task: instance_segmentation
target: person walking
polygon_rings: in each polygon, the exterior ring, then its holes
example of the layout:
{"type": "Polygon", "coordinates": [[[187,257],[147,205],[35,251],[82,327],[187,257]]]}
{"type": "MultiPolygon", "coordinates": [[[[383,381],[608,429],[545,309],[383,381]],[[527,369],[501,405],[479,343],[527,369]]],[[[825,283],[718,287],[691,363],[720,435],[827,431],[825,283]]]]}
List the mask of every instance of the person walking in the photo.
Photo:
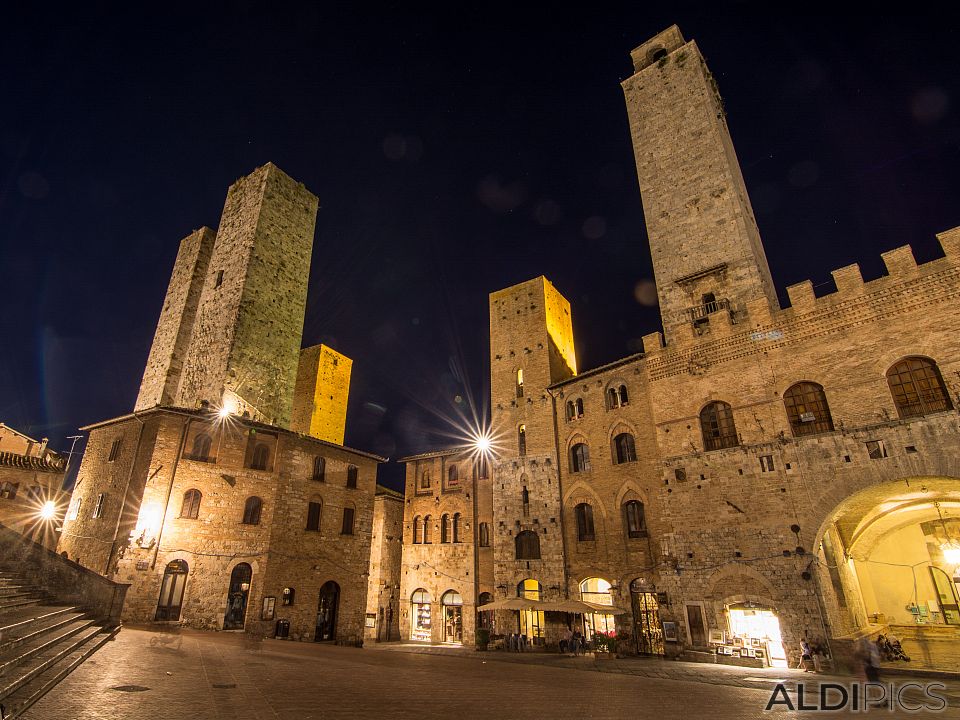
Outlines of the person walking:
{"type": "Polygon", "coordinates": [[[813,664],[811,648],[805,637],[800,640],[801,656],[801,660],[800,665],[804,668],[805,672],[813,672],[812,664],[813,664]]]}
{"type": "Polygon", "coordinates": [[[880,653],[876,643],[867,636],[863,636],[857,643],[856,656],[860,663],[865,677],[868,682],[879,682],[880,653]]]}

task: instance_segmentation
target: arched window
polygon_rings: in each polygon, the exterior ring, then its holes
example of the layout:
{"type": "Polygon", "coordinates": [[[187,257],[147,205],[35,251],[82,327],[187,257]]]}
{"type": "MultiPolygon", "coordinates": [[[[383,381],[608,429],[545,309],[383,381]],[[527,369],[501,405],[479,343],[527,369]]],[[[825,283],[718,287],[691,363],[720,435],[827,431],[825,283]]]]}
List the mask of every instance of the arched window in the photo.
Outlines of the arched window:
{"type": "Polygon", "coordinates": [[[572,445],[570,452],[570,469],[572,473],[584,472],[590,470],[589,450],[587,445],[583,442],[572,445]]]}
{"type": "Polygon", "coordinates": [[[622,407],[627,405],[629,399],[626,385],[620,385],[618,392],[619,405],[622,407]]]}
{"type": "Polygon", "coordinates": [[[421,476],[420,485],[420,489],[427,489],[431,488],[430,475],[428,471],[424,471],[421,476]]]}
{"type": "Polygon", "coordinates": [[[937,364],[928,358],[920,357],[909,357],[892,366],[886,375],[900,418],[909,418],[952,409],[952,404],[937,364]]]}
{"type": "Polygon", "coordinates": [[[578,398],[575,403],[576,415],[579,419],[584,416],[584,404],[582,398],[578,398]]]}
{"type": "Polygon", "coordinates": [[[524,395],[524,383],[523,368],[518,368],[516,376],[516,392],[517,398],[522,398],[524,395]]]}
{"type": "Polygon", "coordinates": [[[423,544],[430,544],[432,541],[432,533],[431,516],[428,515],[424,517],[423,532],[423,544]]]}
{"type": "Polygon", "coordinates": [[[450,542],[450,532],[449,534],[450,516],[447,514],[443,514],[441,518],[441,529],[440,543],[446,543],[450,542]]]}
{"type": "Polygon", "coordinates": [[[489,524],[485,522],[481,522],[479,525],[479,545],[482,547],[490,547],[490,537],[489,524]]]}
{"type": "Polygon", "coordinates": [[[824,391],[820,385],[810,382],[800,382],[790,387],[783,395],[784,403],[793,436],[799,436],[832,431],[834,427],[824,391]]]}
{"type": "Polygon", "coordinates": [[[202,495],[200,491],[196,489],[191,489],[184,493],[180,517],[187,519],[197,519],[202,495]]]}
{"type": "Polygon", "coordinates": [[[255,445],[252,455],[250,467],[251,469],[260,470],[266,470],[268,466],[270,451],[268,445],[265,443],[259,443],[255,445]]]}
{"type": "Polygon", "coordinates": [[[710,451],[739,445],[739,438],[735,426],[731,406],[723,401],[716,401],[709,404],[702,409],[699,415],[705,450],[710,451]]]}
{"type": "Polygon", "coordinates": [[[608,409],[613,409],[619,407],[619,394],[617,388],[612,387],[607,390],[607,405],[608,409]]]}
{"type": "Polygon", "coordinates": [[[461,513],[455,513],[453,517],[452,524],[452,540],[455,544],[461,542],[461,532],[460,528],[461,522],[461,513]]]}
{"type": "Polygon", "coordinates": [[[310,531],[319,532],[321,527],[322,502],[318,501],[310,501],[308,504],[308,514],[306,526],[305,530],[310,531]]]}
{"type": "Polygon", "coordinates": [[[626,529],[629,538],[639,538],[648,536],[645,520],[644,504],[637,500],[631,500],[623,504],[623,509],[626,529]]]}
{"type": "Polygon", "coordinates": [[[447,476],[447,481],[448,487],[456,487],[459,482],[459,473],[457,464],[452,464],[448,467],[447,476]]]}
{"type": "Polygon", "coordinates": [[[591,541],[595,540],[595,533],[592,506],[586,503],[580,503],[575,508],[576,523],[578,538],[579,541],[591,541]]]}
{"type": "Polygon", "coordinates": [[[325,481],[325,459],[320,456],[316,456],[314,460],[313,471],[313,480],[321,482],[325,481]]]}
{"type": "Polygon", "coordinates": [[[262,499],[256,496],[252,496],[247,499],[245,504],[242,523],[249,525],[259,525],[261,517],[262,505],[262,499]]]}
{"type": "Polygon", "coordinates": [[[212,437],[206,433],[200,432],[194,438],[190,458],[197,461],[208,462],[210,458],[210,453],[212,445],[212,437]]]}
{"type": "Polygon", "coordinates": [[[350,464],[347,468],[347,473],[346,488],[356,488],[358,481],[359,471],[357,466],[350,464]]]}
{"type": "Polygon", "coordinates": [[[568,400],[566,404],[566,419],[569,421],[573,419],[576,415],[575,405],[572,400],[568,400]]]}
{"type": "Polygon", "coordinates": [[[521,424],[518,428],[518,453],[521,457],[526,455],[526,432],[525,425],[521,424]]]}
{"type": "Polygon", "coordinates": [[[421,532],[421,520],[419,516],[415,516],[413,523],[413,531],[412,535],[414,544],[420,544],[422,539],[421,532]]]}
{"type": "Polygon", "coordinates": [[[634,437],[628,433],[620,433],[614,439],[614,459],[616,464],[619,464],[636,461],[637,459],[634,437]]]}
{"type": "Polygon", "coordinates": [[[530,600],[540,601],[542,598],[542,586],[537,580],[529,578],[518,583],[517,590],[518,597],[530,600]]]}
{"type": "Polygon", "coordinates": [[[541,558],[539,537],[536,532],[529,530],[525,530],[516,535],[515,540],[516,560],[538,560],[541,558]]]}

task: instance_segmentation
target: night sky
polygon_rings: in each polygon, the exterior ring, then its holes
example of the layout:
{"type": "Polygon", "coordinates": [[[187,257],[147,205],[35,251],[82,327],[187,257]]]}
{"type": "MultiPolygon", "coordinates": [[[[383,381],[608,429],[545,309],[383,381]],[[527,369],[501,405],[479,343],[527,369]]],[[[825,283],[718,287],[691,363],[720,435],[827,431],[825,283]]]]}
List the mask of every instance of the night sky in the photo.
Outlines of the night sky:
{"type": "MultiPolygon", "coordinates": [[[[488,397],[487,293],[544,273],[572,303],[580,368],[592,368],[638,350],[640,336],[659,328],[650,261],[620,81],[632,74],[629,51],[673,23],[698,43],[716,77],[778,290],[807,278],[828,293],[831,269],[859,261],[866,280],[882,275],[881,252],[909,242],[920,262],[940,255],[934,234],[960,224],[960,33],[955,22],[938,15],[843,14],[838,2],[830,13],[770,15],[779,4],[711,3],[703,7],[650,2],[573,11],[451,4],[432,11],[399,4],[357,10],[247,2],[224,8],[84,4],[69,10],[7,8],[0,32],[0,420],[62,449],[77,427],[131,411],[180,239],[202,224],[216,228],[228,184],[270,160],[320,197],[303,345],[326,342],[354,359],[346,444],[392,457],[449,444],[447,417],[488,397]]],[[[401,476],[395,463],[381,477],[396,488],[401,476]]]]}

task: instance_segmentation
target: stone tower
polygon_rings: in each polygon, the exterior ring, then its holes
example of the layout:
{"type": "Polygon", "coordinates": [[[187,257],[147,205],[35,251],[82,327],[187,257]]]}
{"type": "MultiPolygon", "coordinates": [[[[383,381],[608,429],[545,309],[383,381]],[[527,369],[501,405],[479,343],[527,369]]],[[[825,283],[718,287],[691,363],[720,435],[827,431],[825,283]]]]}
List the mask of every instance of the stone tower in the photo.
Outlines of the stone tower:
{"type": "Polygon", "coordinates": [[[162,405],[170,406],[176,402],[184,358],[187,354],[199,303],[216,237],[216,232],[204,226],[182,240],[171,277],[135,407],[139,411],[162,405]]]}
{"type": "Polygon", "coordinates": [[[557,471],[557,456],[553,399],[547,388],[554,383],[575,376],[577,369],[569,303],[543,276],[491,294],[490,301],[491,383],[492,428],[496,438],[496,470],[493,483],[494,530],[494,574],[497,585],[505,585],[507,597],[515,595],[517,583],[529,577],[540,582],[546,597],[557,598],[558,589],[566,586],[564,575],[561,500],[557,471]],[[539,540],[540,560],[516,560],[515,537],[524,530],[535,533],[539,540]]]}
{"type": "Polygon", "coordinates": [[[297,432],[340,445],[344,443],[345,425],[352,366],[352,359],[323,344],[305,348],[301,351],[294,395],[291,429],[297,432]]]}
{"type": "Polygon", "coordinates": [[[745,321],[747,303],[764,297],[771,308],[778,307],[775,291],[753,213],[726,122],[723,104],[715,81],[694,41],[686,42],[675,25],[632,51],[635,73],[623,83],[666,341],[683,341],[709,332],[711,323],[745,321]]]}
{"type": "Polygon", "coordinates": [[[236,412],[249,412],[252,418],[286,428],[290,422],[300,348],[318,199],[312,194],[270,162],[235,183],[229,189],[200,298],[175,405],[193,407],[206,400],[213,407],[224,405],[236,412]]]}

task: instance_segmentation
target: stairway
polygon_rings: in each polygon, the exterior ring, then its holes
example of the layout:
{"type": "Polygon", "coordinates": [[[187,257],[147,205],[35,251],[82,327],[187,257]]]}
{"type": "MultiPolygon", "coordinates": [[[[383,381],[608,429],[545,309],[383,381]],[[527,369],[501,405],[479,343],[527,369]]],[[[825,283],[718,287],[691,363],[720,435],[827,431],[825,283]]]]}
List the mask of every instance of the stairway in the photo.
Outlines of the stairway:
{"type": "Polygon", "coordinates": [[[31,582],[29,574],[11,565],[0,566],[0,703],[4,720],[20,717],[28,708],[116,634],[120,630],[115,622],[90,612],[84,607],[58,601],[31,582]]]}

